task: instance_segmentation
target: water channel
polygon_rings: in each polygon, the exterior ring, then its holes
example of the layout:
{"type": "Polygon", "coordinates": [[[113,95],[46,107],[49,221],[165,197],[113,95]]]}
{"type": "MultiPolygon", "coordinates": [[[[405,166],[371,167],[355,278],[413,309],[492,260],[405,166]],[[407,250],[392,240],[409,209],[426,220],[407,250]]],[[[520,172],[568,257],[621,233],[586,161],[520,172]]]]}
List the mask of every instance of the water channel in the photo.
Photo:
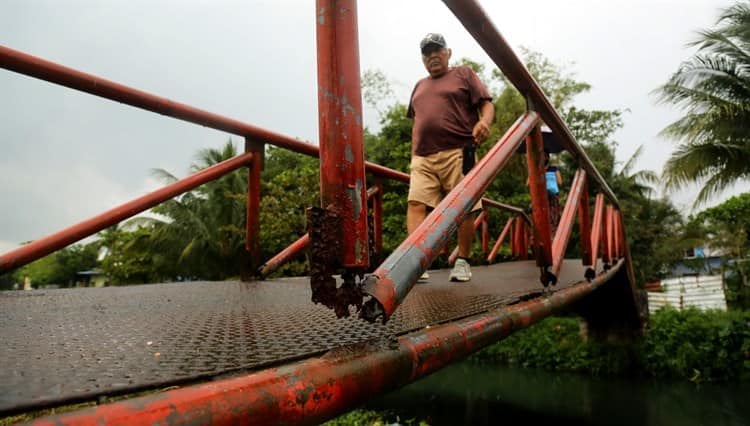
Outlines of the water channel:
{"type": "Polygon", "coordinates": [[[688,382],[661,382],[621,378],[600,378],[464,362],[442,370],[424,379],[368,403],[365,408],[384,412],[388,421],[401,424],[406,419],[422,419],[433,425],[483,425],[510,424],[518,421],[559,426],[564,425],[708,425],[713,426],[750,425],[750,384],[696,384],[688,382]]]}

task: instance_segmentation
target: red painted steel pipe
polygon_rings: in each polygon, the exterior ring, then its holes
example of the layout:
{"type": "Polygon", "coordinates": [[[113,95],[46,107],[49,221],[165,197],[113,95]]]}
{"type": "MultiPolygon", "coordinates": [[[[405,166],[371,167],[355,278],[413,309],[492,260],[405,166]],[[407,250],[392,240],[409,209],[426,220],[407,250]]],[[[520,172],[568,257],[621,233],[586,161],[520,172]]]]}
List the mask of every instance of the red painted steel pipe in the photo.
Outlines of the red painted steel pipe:
{"type": "Polygon", "coordinates": [[[602,229],[600,245],[602,254],[601,255],[602,261],[605,265],[605,267],[609,267],[611,259],[609,252],[608,245],[608,234],[609,230],[608,219],[608,210],[609,206],[605,204],[603,211],[602,220],[602,229]]]}
{"type": "Polygon", "coordinates": [[[262,278],[268,276],[277,270],[282,266],[287,263],[303,251],[308,248],[310,243],[309,234],[305,234],[265,263],[260,269],[259,274],[262,278]]]}
{"type": "MultiPolygon", "coordinates": [[[[0,45],[0,67],[15,72],[125,104],[174,118],[270,144],[313,157],[319,157],[319,148],[307,142],[302,142],[294,138],[264,129],[233,119],[190,106],[117,83],[97,76],[80,71],[0,45]]],[[[403,182],[408,182],[408,174],[372,163],[366,163],[366,170],[376,176],[385,177],[403,182]]]]}
{"type": "Polygon", "coordinates": [[[514,224],[512,236],[513,245],[512,252],[513,257],[517,259],[521,259],[522,247],[522,239],[523,241],[522,232],[522,224],[521,219],[517,217],[514,224]]]}
{"type": "Polygon", "coordinates": [[[582,263],[585,267],[591,265],[591,224],[588,187],[588,182],[585,178],[581,194],[581,198],[578,209],[578,216],[579,230],[581,241],[581,253],[582,263]]]}
{"type": "Polygon", "coordinates": [[[489,242],[489,229],[488,218],[486,215],[482,222],[481,240],[483,257],[487,257],[489,250],[488,246],[489,242]]]}
{"type": "Polygon", "coordinates": [[[604,210],[604,197],[602,193],[597,193],[595,200],[594,217],[593,221],[590,244],[591,244],[591,253],[590,264],[592,272],[596,270],[598,255],[601,245],[603,228],[604,210]]]}
{"type": "Polygon", "coordinates": [[[622,226],[620,218],[620,214],[619,210],[614,210],[613,214],[614,220],[614,230],[615,228],[614,237],[614,244],[615,258],[619,259],[622,257],[621,253],[622,253],[621,249],[622,245],[622,235],[621,231],[622,226]]]}
{"type": "Polygon", "coordinates": [[[562,265],[574,222],[586,178],[586,171],[580,168],[576,173],[567,198],[566,204],[563,211],[560,223],[558,226],[553,243],[553,266],[551,272],[555,277],[559,276],[559,272],[562,265]]]}
{"type": "Polygon", "coordinates": [[[491,182],[516,151],[521,142],[538,121],[538,115],[534,112],[528,112],[518,119],[504,135],[427,217],[413,233],[407,237],[395,251],[370,275],[364,280],[364,291],[373,297],[364,304],[361,314],[364,318],[372,321],[381,316],[385,322],[404,299],[419,277],[432,262],[462,221],[464,220],[491,182]]]}
{"type": "Polygon", "coordinates": [[[546,186],[546,167],[544,159],[544,149],[541,131],[538,125],[526,139],[526,152],[528,171],[528,182],[532,203],[532,209],[534,241],[534,251],[536,258],[537,266],[544,268],[552,265],[552,229],[549,218],[549,198],[546,186]]]}
{"type": "Polygon", "coordinates": [[[118,424],[137,425],[169,425],[210,424],[215,425],[318,424],[353,408],[375,396],[408,384],[442,368],[574,304],[614,277],[623,262],[590,282],[582,282],[554,293],[547,297],[534,299],[447,324],[439,325],[399,337],[395,341],[364,344],[334,350],[322,356],[243,376],[218,380],[145,396],[37,419],[31,424],[41,426],[118,424]]]}
{"type": "Polygon", "coordinates": [[[494,260],[500,248],[506,237],[510,232],[514,218],[509,218],[504,227],[493,247],[487,259],[487,263],[492,263],[494,260]]]}
{"type": "Polygon", "coordinates": [[[366,171],[374,176],[386,178],[397,181],[405,183],[409,183],[410,179],[410,175],[406,173],[392,169],[374,163],[366,162],[365,161],[366,171]]]}
{"type": "Polygon", "coordinates": [[[321,208],[332,209],[340,216],[342,224],[341,265],[345,268],[367,268],[369,264],[369,240],[367,220],[366,189],[363,142],[362,108],[360,87],[357,9],[357,0],[317,0],[316,15],[320,163],[321,208]]]}
{"type": "MultiPolygon", "coordinates": [[[[246,249],[249,253],[250,263],[250,271],[255,274],[260,264],[260,217],[261,195],[261,172],[263,168],[264,155],[265,149],[264,144],[247,139],[245,140],[245,151],[253,154],[253,160],[249,166],[248,171],[248,181],[246,195],[246,249]]],[[[251,277],[241,277],[246,280],[251,277]]]]}
{"type": "MultiPolygon", "coordinates": [[[[488,214],[487,210],[482,210],[473,223],[473,228],[475,232],[476,232],[486,219],[488,214]]],[[[456,246],[449,256],[448,263],[452,265],[454,264],[458,256],[458,246],[456,246]]]]}
{"type": "Polygon", "coordinates": [[[32,242],[17,249],[0,256],[0,274],[24,265],[66,246],[96,233],[123,220],[133,216],[171,198],[188,191],[207,182],[217,179],[239,168],[250,164],[253,159],[253,153],[244,153],[233,158],[214,165],[194,174],[141,197],[137,198],[77,224],[32,242]]]}
{"type": "Polygon", "coordinates": [[[492,22],[476,0],[442,0],[509,80],[530,102],[530,107],[539,113],[542,119],[550,128],[563,145],[577,160],[587,172],[598,184],[612,204],[618,205],[617,198],[565,124],[548,98],[492,22]]]}
{"type": "Polygon", "coordinates": [[[614,250],[614,208],[612,205],[608,205],[605,210],[606,224],[606,244],[607,256],[611,263],[615,261],[616,257],[614,250]]]}

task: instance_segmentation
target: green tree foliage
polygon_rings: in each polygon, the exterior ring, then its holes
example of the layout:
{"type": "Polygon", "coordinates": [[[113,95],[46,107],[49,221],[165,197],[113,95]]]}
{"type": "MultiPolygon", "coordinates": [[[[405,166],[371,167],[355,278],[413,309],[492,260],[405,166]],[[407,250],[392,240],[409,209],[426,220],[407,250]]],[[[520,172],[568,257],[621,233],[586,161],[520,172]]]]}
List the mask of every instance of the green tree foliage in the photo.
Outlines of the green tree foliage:
{"type": "Polygon", "coordinates": [[[665,165],[664,172],[667,188],[680,188],[692,183],[704,184],[696,199],[695,204],[700,204],[739,180],[746,180],[750,174],[750,2],[741,1],[721,13],[715,29],[700,31],[698,40],[692,43],[699,51],[681,66],[668,82],[656,90],[660,102],[676,105],[685,111],[685,115],[664,129],[662,134],[681,142],[665,165]]]}
{"type": "Polygon", "coordinates": [[[651,197],[653,190],[651,186],[657,179],[655,173],[648,171],[634,171],[634,165],[642,152],[642,146],[618,169],[613,163],[601,168],[607,181],[619,200],[636,278],[639,284],[662,279],[669,266],[681,259],[685,248],[679,245],[683,220],[680,214],[668,199],[655,199],[651,197]]]}
{"type": "Polygon", "coordinates": [[[178,275],[175,260],[176,247],[171,247],[153,238],[154,232],[154,226],[148,224],[121,226],[113,226],[98,234],[99,238],[96,244],[100,246],[105,254],[100,264],[100,268],[111,284],[118,285],[125,284],[158,282],[174,280],[178,275]]]}
{"type": "MultiPolygon", "coordinates": [[[[320,176],[318,159],[295,153],[281,148],[269,147],[266,156],[265,168],[262,174],[262,198],[260,216],[261,226],[260,233],[261,259],[269,259],[300,237],[306,232],[305,212],[308,207],[320,205],[320,176]]],[[[308,273],[308,265],[305,258],[301,257],[281,268],[277,274],[286,275],[299,275],[308,273]]]]}
{"type": "MultiPolygon", "coordinates": [[[[248,264],[244,247],[245,227],[246,174],[238,170],[163,203],[150,210],[158,217],[134,219],[128,224],[141,226],[142,238],[133,240],[124,247],[137,249],[124,251],[127,257],[139,257],[146,243],[153,250],[170,256],[176,272],[180,277],[217,280],[239,275],[241,267],[248,264]]],[[[208,148],[199,151],[191,168],[191,172],[196,172],[236,156],[237,151],[230,139],[221,149],[208,148]]],[[[167,170],[157,169],[153,173],[168,184],[178,179],[167,170]]]]}
{"type": "MultiPolygon", "coordinates": [[[[147,283],[175,280],[219,280],[240,276],[241,268],[250,266],[245,246],[246,194],[247,172],[240,169],[161,204],[150,211],[155,217],[141,217],[130,220],[123,227],[113,227],[99,234],[98,244],[107,250],[101,266],[113,284],[147,283]]],[[[271,147],[266,151],[262,181],[261,228],[260,243],[262,259],[268,259],[305,233],[305,208],[319,203],[319,179],[318,160],[282,149],[271,147]]],[[[195,172],[236,156],[237,149],[230,139],[221,149],[205,149],[200,151],[190,169],[195,172]]],[[[292,262],[281,269],[280,274],[301,274],[307,272],[305,259],[292,262]]],[[[166,183],[174,182],[178,178],[166,170],[158,169],[153,172],[166,183]]]]}
{"type": "MultiPolygon", "coordinates": [[[[365,132],[365,152],[367,160],[408,174],[411,155],[411,143],[410,145],[412,122],[406,117],[407,106],[398,103],[391,106],[382,118],[380,131],[376,134],[371,133],[368,128],[365,132]]],[[[383,186],[384,191],[383,198],[384,208],[383,231],[383,243],[384,251],[388,253],[395,249],[407,236],[405,221],[407,204],[406,193],[408,189],[408,184],[385,179],[379,181],[383,186]]]]}
{"type": "Polygon", "coordinates": [[[67,247],[24,266],[12,274],[7,274],[5,288],[10,289],[14,283],[22,284],[27,276],[34,287],[52,284],[67,287],[75,285],[80,279],[75,273],[95,268],[97,264],[98,247],[94,244],[78,244],[67,247]]]}
{"type": "Polygon", "coordinates": [[[692,218],[689,224],[689,229],[698,237],[696,243],[692,246],[704,245],[720,251],[725,261],[725,270],[727,301],[731,306],[743,309],[750,309],[750,270],[748,266],[748,255],[750,247],[750,193],[745,193],[729,199],[719,205],[702,211],[692,218]]]}

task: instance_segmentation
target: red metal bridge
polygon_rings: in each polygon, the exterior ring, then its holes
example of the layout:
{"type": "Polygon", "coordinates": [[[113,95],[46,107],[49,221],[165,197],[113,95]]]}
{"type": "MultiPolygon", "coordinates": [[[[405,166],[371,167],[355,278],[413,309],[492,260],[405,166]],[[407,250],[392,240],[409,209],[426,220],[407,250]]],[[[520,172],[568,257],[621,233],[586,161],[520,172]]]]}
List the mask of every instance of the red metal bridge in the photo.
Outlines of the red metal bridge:
{"type": "Polygon", "coordinates": [[[245,137],[245,153],[80,223],[0,256],[0,273],[13,270],[239,168],[248,169],[246,249],[248,261],[241,281],[0,293],[0,335],[4,365],[0,372],[0,416],[170,386],[174,389],[34,421],[39,424],[153,424],[204,423],[227,424],[316,423],[346,411],[372,397],[423,377],[555,312],[567,310],[581,314],[595,339],[638,334],[644,321],[617,199],[532,77],[481,8],[474,0],[443,0],[527,101],[527,110],[428,217],[381,265],[371,264],[372,255],[382,253],[383,179],[409,182],[408,174],[364,161],[356,0],[318,0],[316,9],[319,101],[319,145],[310,144],[0,46],[0,67],[108,99],[245,137]],[[260,177],[266,143],[320,158],[321,204],[308,211],[309,232],[265,263],[258,256],[260,177]],[[485,190],[525,140],[533,213],[484,198],[484,210],[475,220],[489,266],[475,267],[473,281],[460,285],[448,283],[446,271],[433,271],[428,285],[415,285],[419,277],[437,257],[485,190]],[[579,164],[556,232],[551,231],[544,177],[542,121],[579,164]],[[263,279],[303,250],[311,252],[311,278],[263,279]],[[495,208],[513,213],[491,250],[486,224],[495,208]],[[582,259],[564,258],[575,222],[581,235],[582,259]],[[507,242],[516,261],[492,264],[499,246],[507,242]]]}

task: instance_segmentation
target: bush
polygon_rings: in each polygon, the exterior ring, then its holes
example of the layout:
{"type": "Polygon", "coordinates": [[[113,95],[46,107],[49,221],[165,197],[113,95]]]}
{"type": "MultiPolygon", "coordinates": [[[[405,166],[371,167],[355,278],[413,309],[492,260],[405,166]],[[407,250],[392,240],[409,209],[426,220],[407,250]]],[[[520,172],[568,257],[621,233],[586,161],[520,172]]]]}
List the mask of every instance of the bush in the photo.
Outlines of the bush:
{"type": "Polygon", "coordinates": [[[555,317],[549,318],[530,328],[514,334],[502,341],[476,354],[473,359],[548,370],[584,373],[595,375],[635,375],[653,377],[686,379],[694,381],[713,381],[750,380],[750,312],[723,312],[715,311],[703,312],[692,308],[681,312],[667,307],[652,315],[644,339],[630,346],[612,345],[596,342],[584,342],[579,334],[578,319],[569,317],[555,317]]]}

